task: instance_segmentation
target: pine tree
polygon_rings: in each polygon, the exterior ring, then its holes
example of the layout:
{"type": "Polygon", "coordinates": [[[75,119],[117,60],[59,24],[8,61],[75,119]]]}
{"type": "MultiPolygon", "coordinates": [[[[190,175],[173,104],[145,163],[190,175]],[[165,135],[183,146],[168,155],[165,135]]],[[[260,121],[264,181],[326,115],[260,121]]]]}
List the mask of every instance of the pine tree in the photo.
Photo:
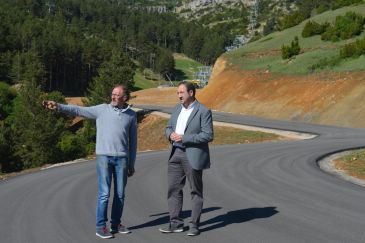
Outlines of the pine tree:
{"type": "MultiPolygon", "coordinates": [[[[46,94],[41,92],[41,87],[45,71],[38,55],[33,49],[28,52],[19,54],[19,63],[15,63],[14,69],[18,75],[16,81],[19,85],[18,96],[15,98],[13,112],[10,116],[11,126],[11,138],[12,136],[14,154],[18,159],[17,168],[29,168],[42,165],[48,163],[57,162],[59,159],[59,152],[56,146],[60,136],[64,129],[64,119],[59,114],[53,115],[41,106],[42,100],[49,99],[46,94]]],[[[61,100],[60,95],[53,95],[55,100],[61,100]]]]}
{"type": "Polygon", "coordinates": [[[111,92],[113,87],[119,84],[125,84],[130,90],[133,86],[134,82],[133,78],[135,73],[135,66],[130,60],[127,56],[120,52],[115,50],[112,55],[109,61],[104,62],[98,70],[99,75],[94,79],[89,90],[88,101],[88,105],[94,105],[102,103],[110,103],[110,98],[111,92]]]}
{"type": "Polygon", "coordinates": [[[161,48],[157,57],[155,68],[156,71],[164,76],[165,78],[169,76],[173,73],[175,66],[175,61],[172,55],[171,51],[164,49],[161,48]]]}
{"type": "Polygon", "coordinates": [[[10,134],[10,126],[8,120],[8,116],[12,113],[13,105],[13,101],[16,96],[16,91],[7,84],[0,81],[0,173],[7,172],[10,162],[13,159],[11,158],[12,144],[10,134]]]}

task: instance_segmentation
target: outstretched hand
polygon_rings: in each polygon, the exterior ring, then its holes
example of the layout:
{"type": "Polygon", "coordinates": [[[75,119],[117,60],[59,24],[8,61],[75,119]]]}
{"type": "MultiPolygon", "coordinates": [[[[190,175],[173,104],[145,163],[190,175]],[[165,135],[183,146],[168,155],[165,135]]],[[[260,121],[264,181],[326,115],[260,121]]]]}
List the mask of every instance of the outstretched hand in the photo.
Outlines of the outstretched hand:
{"type": "Polygon", "coordinates": [[[42,103],[43,107],[44,107],[50,110],[56,110],[58,107],[56,102],[55,101],[51,101],[47,100],[48,101],[43,101],[42,103]]]}

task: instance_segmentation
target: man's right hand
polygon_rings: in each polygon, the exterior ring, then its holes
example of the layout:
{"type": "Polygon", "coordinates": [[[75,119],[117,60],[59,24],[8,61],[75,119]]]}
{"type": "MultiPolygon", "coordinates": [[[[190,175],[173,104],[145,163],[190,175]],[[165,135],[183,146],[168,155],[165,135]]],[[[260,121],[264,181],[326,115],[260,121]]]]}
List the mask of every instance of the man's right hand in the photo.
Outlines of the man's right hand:
{"type": "Polygon", "coordinates": [[[129,178],[130,177],[133,176],[135,172],[135,171],[134,167],[129,167],[128,170],[127,174],[129,178]]]}
{"type": "Polygon", "coordinates": [[[58,106],[56,102],[54,101],[50,101],[46,100],[48,101],[43,101],[42,104],[44,107],[50,110],[57,110],[58,106]]]}
{"type": "Polygon", "coordinates": [[[182,140],[182,136],[174,132],[172,132],[170,136],[170,140],[174,142],[181,142],[182,140]]]}

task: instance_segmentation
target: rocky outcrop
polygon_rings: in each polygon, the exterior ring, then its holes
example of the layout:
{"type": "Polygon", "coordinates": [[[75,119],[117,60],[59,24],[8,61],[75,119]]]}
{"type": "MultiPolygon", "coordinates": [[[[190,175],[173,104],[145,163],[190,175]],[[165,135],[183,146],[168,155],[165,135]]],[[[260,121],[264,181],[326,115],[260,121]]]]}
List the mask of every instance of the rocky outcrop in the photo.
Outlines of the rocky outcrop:
{"type": "MultiPolygon", "coordinates": [[[[192,1],[185,1],[181,6],[177,7],[176,7],[175,11],[184,17],[192,16],[198,12],[202,12],[202,10],[209,11],[214,11],[214,8],[218,5],[224,6],[227,7],[234,7],[242,4],[246,6],[252,6],[255,2],[255,0],[194,0],[192,1]]],[[[200,16],[195,16],[198,17],[200,16]]]]}
{"type": "Polygon", "coordinates": [[[224,5],[230,5],[238,3],[241,3],[248,6],[248,5],[252,5],[255,1],[256,0],[195,0],[191,1],[187,1],[182,4],[181,9],[189,9],[193,11],[195,11],[204,8],[211,7],[215,7],[213,6],[219,4],[224,5]]]}

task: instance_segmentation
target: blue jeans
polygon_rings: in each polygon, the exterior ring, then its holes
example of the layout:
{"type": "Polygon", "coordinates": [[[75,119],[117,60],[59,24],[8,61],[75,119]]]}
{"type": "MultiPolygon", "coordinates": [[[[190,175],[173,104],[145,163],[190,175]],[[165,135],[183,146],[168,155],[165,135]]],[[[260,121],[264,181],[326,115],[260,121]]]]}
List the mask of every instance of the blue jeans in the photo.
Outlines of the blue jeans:
{"type": "Polygon", "coordinates": [[[123,210],[125,194],[125,187],[127,183],[128,159],[125,157],[119,157],[111,156],[97,155],[96,160],[96,165],[98,180],[98,193],[96,209],[96,228],[99,229],[106,226],[106,222],[108,221],[107,214],[108,203],[110,194],[111,182],[113,177],[114,187],[114,194],[112,206],[111,217],[111,223],[112,227],[116,227],[121,223],[121,219],[123,210]]]}

